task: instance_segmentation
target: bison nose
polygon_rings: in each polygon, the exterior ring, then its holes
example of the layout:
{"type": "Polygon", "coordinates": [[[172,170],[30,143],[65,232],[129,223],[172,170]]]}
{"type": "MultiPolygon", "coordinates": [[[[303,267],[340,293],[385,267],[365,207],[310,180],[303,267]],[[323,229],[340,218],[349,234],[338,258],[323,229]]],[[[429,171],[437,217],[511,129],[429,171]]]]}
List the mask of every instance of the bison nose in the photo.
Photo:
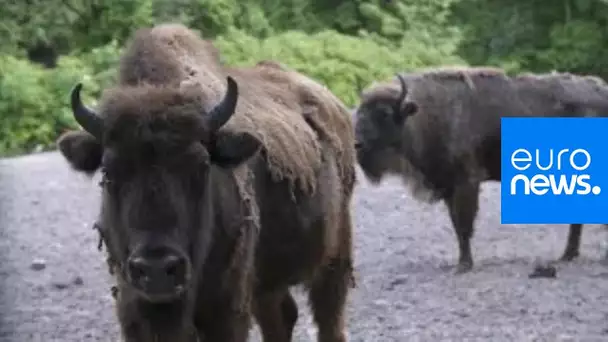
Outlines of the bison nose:
{"type": "Polygon", "coordinates": [[[133,285],[146,292],[153,294],[170,293],[181,292],[186,281],[187,265],[187,260],[183,257],[173,254],[168,254],[154,258],[138,256],[129,258],[128,265],[128,271],[130,279],[133,285]]]}
{"type": "Polygon", "coordinates": [[[359,150],[360,149],[364,146],[363,145],[362,143],[357,141],[356,143],[355,141],[355,149],[359,150]]]}

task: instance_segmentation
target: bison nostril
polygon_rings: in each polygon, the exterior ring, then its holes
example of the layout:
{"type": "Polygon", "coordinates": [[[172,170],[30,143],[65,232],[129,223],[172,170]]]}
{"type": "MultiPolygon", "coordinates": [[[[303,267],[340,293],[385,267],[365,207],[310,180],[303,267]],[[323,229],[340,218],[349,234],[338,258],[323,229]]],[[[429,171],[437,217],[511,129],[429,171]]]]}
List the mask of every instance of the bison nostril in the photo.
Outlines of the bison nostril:
{"type": "Polygon", "coordinates": [[[166,269],[166,273],[167,275],[175,277],[177,274],[177,265],[171,265],[166,269]]]}
{"type": "Polygon", "coordinates": [[[359,142],[356,142],[355,145],[355,149],[361,149],[363,146],[363,144],[359,142]]]}
{"type": "Polygon", "coordinates": [[[130,277],[134,280],[138,280],[146,278],[149,276],[149,264],[142,258],[135,258],[130,260],[128,264],[130,277]]]}
{"type": "Polygon", "coordinates": [[[183,265],[184,263],[179,257],[175,256],[167,256],[164,260],[164,267],[166,275],[174,277],[179,277],[183,272],[183,265]]]}
{"type": "Polygon", "coordinates": [[[147,277],[150,278],[155,278],[167,276],[180,276],[180,273],[183,273],[184,265],[184,261],[180,258],[174,255],[170,255],[162,258],[148,259],[140,257],[133,258],[129,262],[129,270],[131,277],[135,280],[147,277]]]}
{"type": "Polygon", "coordinates": [[[175,253],[167,252],[162,252],[152,256],[134,256],[128,259],[128,272],[129,282],[135,287],[148,293],[181,293],[188,282],[188,271],[189,263],[186,257],[175,253]]]}

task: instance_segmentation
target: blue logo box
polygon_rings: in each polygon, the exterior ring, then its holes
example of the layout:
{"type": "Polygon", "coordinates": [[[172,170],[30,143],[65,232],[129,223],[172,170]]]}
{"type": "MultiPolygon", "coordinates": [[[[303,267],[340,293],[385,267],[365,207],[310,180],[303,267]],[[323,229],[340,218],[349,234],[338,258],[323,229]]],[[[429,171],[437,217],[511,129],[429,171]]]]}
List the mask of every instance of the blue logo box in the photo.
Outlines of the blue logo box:
{"type": "Polygon", "coordinates": [[[568,224],[572,223],[591,224],[608,223],[608,118],[520,118],[501,118],[501,224],[568,224]]]}

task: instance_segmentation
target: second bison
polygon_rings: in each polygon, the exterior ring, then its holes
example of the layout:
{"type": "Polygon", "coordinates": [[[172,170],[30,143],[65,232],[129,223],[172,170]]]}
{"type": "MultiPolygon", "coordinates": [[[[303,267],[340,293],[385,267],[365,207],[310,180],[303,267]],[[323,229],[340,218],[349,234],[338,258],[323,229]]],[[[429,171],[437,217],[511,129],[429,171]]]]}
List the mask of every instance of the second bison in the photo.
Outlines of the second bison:
{"type": "MultiPolygon", "coordinates": [[[[444,200],[458,239],[459,250],[458,273],[469,271],[473,265],[471,244],[478,207],[479,188],[482,181],[501,181],[501,117],[542,116],[555,117],[578,116],[597,116],[608,111],[608,86],[598,78],[561,73],[538,75],[527,74],[509,77],[501,69],[485,67],[443,68],[398,75],[396,81],[373,85],[362,94],[361,102],[355,114],[355,132],[357,159],[367,178],[376,183],[387,174],[401,175],[414,186],[415,194],[426,194],[429,202],[444,200]]],[[[562,260],[571,260],[578,256],[582,224],[572,224],[562,260]]]]}

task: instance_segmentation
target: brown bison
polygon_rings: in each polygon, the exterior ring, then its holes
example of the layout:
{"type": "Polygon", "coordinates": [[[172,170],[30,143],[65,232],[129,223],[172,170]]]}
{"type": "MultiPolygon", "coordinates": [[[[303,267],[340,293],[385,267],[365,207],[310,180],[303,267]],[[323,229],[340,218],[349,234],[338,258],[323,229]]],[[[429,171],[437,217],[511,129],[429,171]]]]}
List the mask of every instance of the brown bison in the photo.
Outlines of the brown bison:
{"type": "MultiPolygon", "coordinates": [[[[474,264],[470,246],[478,207],[478,194],[481,181],[501,181],[500,151],[501,147],[501,116],[595,116],[608,112],[608,86],[598,78],[561,73],[538,75],[529,74],[509,77],[499,69],[486,67],[443,68],[400,75],[392,82],[373,85],[362,93],[359,107],[355,112],[355,132],[357,159],[367,178],[376,184],[387,174],[397,174],[413,186],[414,194],[419,198],[434,202],[441,200],[446,204],[458,239],[459,251],[457,274],[471,270],[474,264]]],[[[568,261],[578,257],[582,224],[572,224],[562,260],[568,261]]]]}
{"type": "Polygon", "coordinates": [[[246,342],[253,314],[260,326],[265,341],[290,341],[299,310],[288,288],[299,283],[307,287],[320,342],[345,342],[345,302],[353,280],[350,204],[355,180],[354,136],[351,118],[343,104],[328,90],[299,73],[263,63],[253,68],[227,69],[219,63],[219,52],[192,31],[178,24],[165,24],[137,31],[120,60],[119,85],[104,92],[97,112],[82,104],[79,83],[70,94],[74,117],[85,131],[72,131],[61,136],[57,145],[73,169],[89,174],[102,169],[102,195],[99,222],[117,281],[116,308],[125,341],[181,341],[246,342]]]}

